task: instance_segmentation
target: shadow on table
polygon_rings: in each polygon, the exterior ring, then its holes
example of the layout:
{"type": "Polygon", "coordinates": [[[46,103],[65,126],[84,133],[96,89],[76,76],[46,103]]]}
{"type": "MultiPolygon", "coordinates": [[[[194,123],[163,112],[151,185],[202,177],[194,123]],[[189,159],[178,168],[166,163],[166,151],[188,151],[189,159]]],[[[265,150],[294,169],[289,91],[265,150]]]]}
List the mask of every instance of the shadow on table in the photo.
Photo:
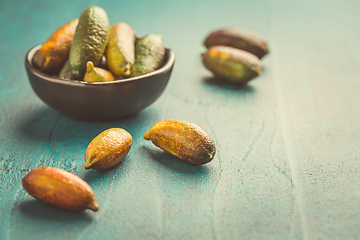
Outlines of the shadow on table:
{"type": "Polygon", "coordinates": [[[90,224],[93,220],[90,214],[87,212],[88,210],[81,212],[75,212],[54,207],[41,202],[37,200],[25,200],[19,204],[18,209],[20,210],[19,213],[25,217],[33,220],[34,221],[38,220],[50,222],[65,222],[63,223],[72,222],[79,222],[86,223],[90,224]]]}
{"type": "Polygon", "coordinates": [[[176,172],[181,173],[185,175],[200,176],[207,176],[210,172],[207,166],[203,165],[195,165],[191,163],[189,163],[179,159],[172,155],[160,149],[153,150],[143,145],[143,149],[148,153],[150,159],[157,162],[158,163],[165,167],[165,169],[170,169],[176,172]]]}
{"type": "Polygon", "coordinates": [[[128,167],[123,165],[125,164],[126,166],[126,158],[118,164],[113,167],[109,169],[101,170],[90,169],[86,171],[82,178],[84,181],[90,184],[101,184],[101,182],[108,178],[112,178],[116,175],[117,178],[122,177],[124,170],[128,167]]]}
{"type": "MultiPolygon", "coordinates": [[[[236,91],[236,92],[252,94],[255,93],[255,89],[252,85],[246,84],[234,84],[223,81],[220,80],[214,77],[205,77],[202,79],[204,84],[211,87],[215,87],[226,90],[236,91]]],[[[253,81],[256,79],[252,80],[253,81]]]]}
{"type": "Polygon", "coordinates": [[[116,121],[102,122],[89,122],[74,120],[67,117],[45,105],[37,109],[32,109],[27,112],[23,113],[25,117],[24,117],[15,130],[19,132],[19,135],[28,139],[34,142],[52,142],[57,141],[70,142],[77,138],[80,139],[85,139],[87,142],[91,140],[101,132],[106,129],[113,127],[120,127],[125,129],[130,132],[133,136],[139,134],[141,136],[148,126],[143,124],[146,120],[154,117],[157,113],[156,109],[145,109],[131,116],[116,121]],[[61,135],[59,140],[58,135],[61,135]],[[61,120],[61,124],[57,124],[60,122],[61,120]]]}

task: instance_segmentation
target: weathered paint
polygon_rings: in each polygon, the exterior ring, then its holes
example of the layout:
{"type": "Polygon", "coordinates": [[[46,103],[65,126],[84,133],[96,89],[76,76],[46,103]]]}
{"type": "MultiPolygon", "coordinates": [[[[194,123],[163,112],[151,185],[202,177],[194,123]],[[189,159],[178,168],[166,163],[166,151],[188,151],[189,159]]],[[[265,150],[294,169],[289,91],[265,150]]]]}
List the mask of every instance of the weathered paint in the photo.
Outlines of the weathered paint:
{"type": "Polygon", "coordinates": [[[359,64],[360,60],[359,1],[354,0],[252,1],[189,1],[103,1],[99,2],[59,1],[1,1],[1,6],[0,83],[0,239],[146,239],[360,239],[359,175],[360,129],[358,112],[360,101],[359,64]],[[162,34],[166,43],[176,52],[176,63],[167,89],[155,103],[138,114],[120,121],[104,123],[92,123],[75,121],[62,116],[42,103],[32,91],[22,64],[26,53],[33,46],[44,41],[53,30],[68,20],[77,17],[89,4],[100,4],[107,12],[111,23],[125,21],[141,36],[150,33],[162,34]],[[242,87],[216,81],[201,64],[200,54],[205,50],[201,43],[209,32],[229,25],[242,27],[261,33],[268,42],[271,52],[261,60],[265,69],[262,74],[247,85],[242,87]],[[41,166],[54,166],[70,171],[85,180],[94,190],[100,209],[95,213],[89,211],[75,213],[47,206],[28,195],[21,186],[21,180],[30,170],[41,166]],[[208,131],[215,141],[217,152],[212,162],[201,167],[178,160],[143,139],[143,134],[157,122],[165,119],[184,119],[198,124],[208,131]],[[132,149],[123,162],[108,171],[84,170],[84,157],[86,146],[97,134],[111,127],[125,128],[133,137],[132,149]]]}

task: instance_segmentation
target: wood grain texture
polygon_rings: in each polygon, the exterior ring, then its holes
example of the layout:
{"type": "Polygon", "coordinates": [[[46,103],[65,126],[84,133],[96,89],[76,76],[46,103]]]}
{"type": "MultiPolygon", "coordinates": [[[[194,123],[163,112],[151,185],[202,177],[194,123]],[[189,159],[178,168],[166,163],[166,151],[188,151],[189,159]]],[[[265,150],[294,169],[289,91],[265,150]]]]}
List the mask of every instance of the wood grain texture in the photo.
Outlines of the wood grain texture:
{"type": "Polygon", "coordinates": [[[358,64],[360,60],[360,17],[358,13],[360,2],[355,0],[341,1],[311,0],[295,1],[276,0],[238,1],[234,0],[212,1],[199,0],[169,1],[66,1],[47,2],[35,1],[2,1],[0,20],[0,133],[0,239],[151,239],[292,239],[296,240],[325,239],[360,239],[359,143],[360,139],[360,85],[358,64]],[[27,79],[23,63],[26,52],[32,47],[45,40],[56,29],[69,20],[79,16],[84,9],[91,5],[98,5],[105,9],[112,25],[118,22],[126,22],[141,36],[149,33],[162,34],[166,43],[176,52],[176,62],[169,84],[161,97],[152,105],[134,116],[116,122],[92,123],[71,120],[46,106],[33,92],[27,79]],[[264,73],[243,87],[219,82],[202,66],[200,54],[206,50],[201,44],[209,32],[224,27],[243,27],[261,34],[268,40],[270,52],[262,61],[264,73]],[[95,213],[90,212],[74,213],[51,207],[32,199],[21,187],[20,180],[29,170],[41,166],[50,166],[65,169],[85,180],[94,190],[100,209],[95,213]],[[156,122],[165,119],[180,119],[196,123],[205,129],[214,139],[218,150],[212,163],[202,166],[196,166],[178,160],[141,138],[156,122]],[[128,155],[122,163],[108,171],[84,170],[84,155],[88,143],[102,131],[112,127],[122,127],[133,136],[133,145],[128,155]]]}

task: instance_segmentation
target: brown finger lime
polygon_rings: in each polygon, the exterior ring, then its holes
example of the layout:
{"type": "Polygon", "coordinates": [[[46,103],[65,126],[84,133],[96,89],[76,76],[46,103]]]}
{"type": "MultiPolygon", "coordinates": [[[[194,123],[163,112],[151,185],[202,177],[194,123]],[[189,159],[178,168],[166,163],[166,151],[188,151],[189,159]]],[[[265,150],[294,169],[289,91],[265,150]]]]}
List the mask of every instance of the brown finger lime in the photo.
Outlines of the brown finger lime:
{"type": "Polygon", "coordinates": [[[255,55],[260,59],[268,53],[269,49],[266,40],[259,34],[245,29],[239,28],[226,28],[228,29],[223,29],[212,32],[208,35],[203,44],[208,48],[215,46],[223,45],[224,46],[228,46],[240,49],[251,53],[255,55]]]}
{"type": "Polygon", "coordinates": [[[74,19],[65,24],[55,31],[47,40],[36,53],[33,59],[33,65],[42,72],[49,74],[57,74],[63,66],[68,58],[71,46],[75,32],[79,19],[74,19]]]}
{"type": "Polygon", "coordinates": [[[41,167],[32,170],[22,179],[21,183],[26,192],[35,198],[50,205],[61,208],[74,211],[82,211],[86,209],[90,209],[94,211],[97,211],[99,207],[95,199],[94,193],[91,187],[87,183],[77,176],[62,169],[50,167],[41,167]]]}
{"type": "Polygon", "coordinates": [[[130,150],[132,145],[132,136],[125,130],[121,128],[111,128],[104,131],[97,136],[91,141],[86,150],[85,155],[85,169],[96,169],[100,170],[107,169],[113,167],[121,162],[126,156],[130,150]]]}
{"type": "Polygon", "coordinates": [[[119,76],[128,77],[131,73],[135,58],[135,43],[136,37],[135,32],[127,23],[120,22],[111,27],[110,31],[109,42],[107,47],[106,52],[107,63],[110,69],[115,75],[119,76]]]}
{"type": "Polygon", "coordinates": [[[210,162],[214,158],[216,150],[214,141],[208,133],[201,127],[191,122],[180,120],[164,120],[155,124],[148,132],[144,134],[144,139],[153,141],[152,142],[157,146],[167,152],[185,161],[195,164],[205,164],[210,162]]]}
{"type": "Polygon", "coordinates": [[[252,54],[248,52],[238,49],[232,47],[224,46],[215,46],[210,48],[209,48],[207,52],[202,55],[203,64],[208,70],[212,72],[215,77],[228,82],[240,84],[244,84],[261,74],[261,64],[259,58],[252,54]]]}

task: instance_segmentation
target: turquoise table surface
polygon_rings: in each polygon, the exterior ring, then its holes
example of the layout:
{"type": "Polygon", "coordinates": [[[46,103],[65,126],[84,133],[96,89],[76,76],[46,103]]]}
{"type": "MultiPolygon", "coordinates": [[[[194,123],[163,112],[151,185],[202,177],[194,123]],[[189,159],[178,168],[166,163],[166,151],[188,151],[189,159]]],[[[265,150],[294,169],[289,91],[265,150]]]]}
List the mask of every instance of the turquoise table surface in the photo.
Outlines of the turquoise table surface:
{"type": "Polygon", "coordinates": [[[360,239],[360,26],[360,0],[305,0],[299,1],[277,0],[224,0],[220,1],[192,0],[77,1],[73,0],[51,1],[1,0],[0,6],[0,239],[79,239],[204,239],[209,240],[248,239],[360,239]],[[118,121],[97,123],[72,120],[51,109],[36,96],[29,83],[24,66],[25,55],[30,48],[46,40],[51,33],[64,23],[79,16],[84,9],[92,5],[98,5],[105,9],[112,25],[118,22],[126,22],[141,36],[150,33],[162,34],[165,41],[176,54],[176,62],[168,85],[161,97],[150,106],[135,115],[118,121]],[[206,50],[202,43],[209,31],[232,26],[245,28],[259,33],[267,39],[271,51],[262,61],[264,72],[244,87],[219,82],[203,67],[200,55],[206,50]],[[77,213],[55,208],[33,199],[21,186],[20,181],[30,170],[42,166],[52,166],[67,170],[83,179],[93,188],[100,208],[98,212],[86,211],[77,213]],[[182,119],[201,125],[215,140],[217,151],[214,160],[207,165],[196,166],[180,161],[141,138],[157,122],[165,119],[182,119]],[[99,132],[112,127],[125,128],[133,137],[133,145],[128,155],[121,164],[107,171],[84,170],[84,156],[87,145],[99,132]]]}

